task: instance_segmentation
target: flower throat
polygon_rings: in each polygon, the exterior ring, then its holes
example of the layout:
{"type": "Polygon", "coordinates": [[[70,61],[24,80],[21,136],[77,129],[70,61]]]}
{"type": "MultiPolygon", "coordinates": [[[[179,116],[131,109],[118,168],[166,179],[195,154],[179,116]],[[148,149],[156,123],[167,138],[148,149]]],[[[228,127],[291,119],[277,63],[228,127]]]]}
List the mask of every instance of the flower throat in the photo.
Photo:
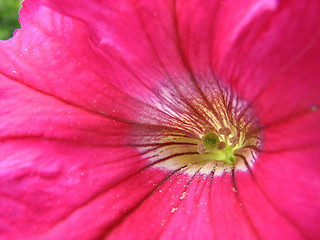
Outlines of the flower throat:
{"type": "Polygon", "coordinates": [[[139,127],[134,130],[142,134],[143,138],[139,140],[138,149],[149,162],[151,166],[172,170],[185,169],[187,173],[199,172],[204,173],[229,171],[233,169],[246,170],[254,162],[261,144],[261,134],[259,124],[256,116],[250,104],[236,95],[230,89],[220,87],[212,90],[210,96],[206,96],[206,99],[196,98],[190,103],[183,99],[182,104],[166,104],[166,100],[159,105],[162,109],[158,116],[159,122],[155,127],[139,127]]]}

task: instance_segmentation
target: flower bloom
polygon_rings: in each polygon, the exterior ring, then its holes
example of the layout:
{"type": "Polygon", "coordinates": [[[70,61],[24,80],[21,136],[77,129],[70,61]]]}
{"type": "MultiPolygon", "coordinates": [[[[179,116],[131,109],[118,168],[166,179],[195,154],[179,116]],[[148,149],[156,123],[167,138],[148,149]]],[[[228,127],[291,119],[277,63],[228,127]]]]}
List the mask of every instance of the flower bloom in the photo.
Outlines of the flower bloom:
{"type": "Polygon", "coordinates": [[[320,116],[319,106],[320,102],[320,29],[319,20],[320,2],[315,0],[301,2],[268,0],[242,2],[229,0],[221,2],[213,0],[161,1],[137,0],[133,1],[85,0],[26,0],[20,13],[21,29],[16,31],[14,37],[0,43],[0,233],[1,239],[231,239],[316,239],[320,237],[320,116]]]}

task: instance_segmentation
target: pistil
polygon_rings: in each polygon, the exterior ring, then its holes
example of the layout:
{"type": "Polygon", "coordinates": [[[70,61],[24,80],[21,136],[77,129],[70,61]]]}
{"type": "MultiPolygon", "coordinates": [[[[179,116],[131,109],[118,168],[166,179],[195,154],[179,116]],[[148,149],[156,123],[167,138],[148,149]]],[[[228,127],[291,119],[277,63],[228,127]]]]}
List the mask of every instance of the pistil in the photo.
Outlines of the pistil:
{"type": "Polygon", "coordinates": [[[198,149],[202,150],[198,152],[203,155],[201,158],[206,161],[220,161],[224,163],[229,165],[234,163],[235,161],[234,151],[239,147],[234,144],[228,141],[229,137],[228,137],[231,133],[232,132],[228,129],[224,128],[222,132],[220,129],[219,133],[226,133],[219,137],[218,133],[212,132],[206,133],[203,137],[201,143],[200,141],[198,149]]]}

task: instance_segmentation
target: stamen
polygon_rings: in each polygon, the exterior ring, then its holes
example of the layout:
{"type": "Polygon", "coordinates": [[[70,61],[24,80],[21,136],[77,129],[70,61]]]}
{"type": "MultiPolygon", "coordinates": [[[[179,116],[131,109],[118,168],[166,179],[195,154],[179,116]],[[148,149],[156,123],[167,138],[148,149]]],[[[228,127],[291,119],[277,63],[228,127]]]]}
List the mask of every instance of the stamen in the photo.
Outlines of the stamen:
{"type": "Polygon", "coordinates": [[[223,127],[224,128],[220,128],[219,131],[220,134],[223,135],[227,136],[231,134],[231,130],[229,128],[223,127]]]}

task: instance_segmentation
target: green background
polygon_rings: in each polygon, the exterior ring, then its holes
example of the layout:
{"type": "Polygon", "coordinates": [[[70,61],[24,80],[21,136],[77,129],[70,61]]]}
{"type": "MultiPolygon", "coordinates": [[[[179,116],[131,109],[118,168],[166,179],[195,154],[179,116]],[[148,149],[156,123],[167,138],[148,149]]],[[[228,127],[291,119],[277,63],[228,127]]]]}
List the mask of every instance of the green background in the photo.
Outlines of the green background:
{"type": "Polygon", "coordinates": [[[0,40],[5,40],[12,37],[14,30],[21,27],[20,26],[18,20],[18,12],[21,6],[21,0],[0,0],[0,40]]]}

